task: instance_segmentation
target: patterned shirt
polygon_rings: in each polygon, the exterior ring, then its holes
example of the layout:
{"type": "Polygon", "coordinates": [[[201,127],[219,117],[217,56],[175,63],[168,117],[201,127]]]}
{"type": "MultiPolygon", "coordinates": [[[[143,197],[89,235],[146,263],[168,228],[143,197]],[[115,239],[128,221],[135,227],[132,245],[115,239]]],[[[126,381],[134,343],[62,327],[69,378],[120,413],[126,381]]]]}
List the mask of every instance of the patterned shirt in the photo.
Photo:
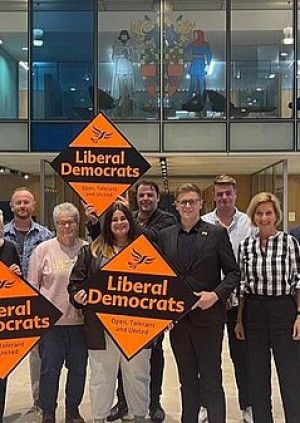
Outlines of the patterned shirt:
{"type": "Polygon", "coordinates": [[[20,244],[18,240],[19,238],[17,235],[16,230],[14,226],[14,222],[13,220],[4,226],[4,238],[10,241],[15,245],[18,252],[20,258],[22,274],[25,279],[27,278],[28,270],[28,266],[30,257],[34,248],[42,242],[49,239],[53,237],[53,234],[45,227],[37,223],[32,220],[30,229],[25,236],[24,243],[20,244]]]}
{"type": "Polygon", "coordinates": [[[273,236],[269,237],[264,251],[261,247],[259,236],[253,237],[248,237],[241,242],[239,250],[239,262],[241,270],[241,274],[240,295],[250,294],[274,296],[294,294],[295,289],[300,289],[300,247],[298,241],[292,236],[280,231],[273,236]]]}

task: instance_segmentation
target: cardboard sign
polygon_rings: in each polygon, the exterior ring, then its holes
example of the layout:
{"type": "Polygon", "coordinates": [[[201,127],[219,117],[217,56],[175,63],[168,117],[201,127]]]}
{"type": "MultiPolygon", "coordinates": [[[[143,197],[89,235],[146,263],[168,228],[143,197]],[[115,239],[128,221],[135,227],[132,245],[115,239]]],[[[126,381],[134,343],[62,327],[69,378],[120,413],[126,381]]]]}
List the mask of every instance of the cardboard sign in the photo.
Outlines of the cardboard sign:
{"type": "Polygon", "coordinates": [[[61,317],[62,313],[52,304],[27,283],[13,273],[0,261],[0,378],[2,379],[8,376],[13,370],[37,343],[42,335],[61,317]]]}
{"type": "Polygon", "coordinates": [[[152,342],[172,321],[176,321],[189,311],[198,299],[182,279],[178,277],[172,268],[160,254],[154,246],[145,236],[141,235],[92,276],[88,284],[88,307],[92,307],[90,311],[95,313],[107,331],[127,358],[130,359],[148,344],[152,342]]]}
{"type": "Polygon", "coordinates": [[[126,138],[106,116],[100,113],[75,139],[75,140],[52,161],[51,165],[54,169],[70,186],[81,198],[85,202],[94,206],[99,216],[121,195],[140,178],[151,166],[130,143],[126,138]]]}

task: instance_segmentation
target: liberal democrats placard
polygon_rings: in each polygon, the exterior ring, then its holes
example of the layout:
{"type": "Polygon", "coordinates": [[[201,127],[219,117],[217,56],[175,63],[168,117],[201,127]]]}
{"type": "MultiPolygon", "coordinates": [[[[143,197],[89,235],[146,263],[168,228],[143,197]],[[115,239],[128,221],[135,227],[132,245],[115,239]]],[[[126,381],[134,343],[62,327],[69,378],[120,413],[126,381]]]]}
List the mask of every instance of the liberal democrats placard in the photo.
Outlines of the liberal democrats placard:
{"type": "Polygon", "coordinates": [[[191,309],[198,299],[186,284],[175,272],[145,235],[141,235],[110,261],[94,274],[88,282],[88,297],[86,307],[90,308],[89,313],[95,313],[107,331],[127,358],[131,358],[154,339],[174,321],[177,321],[191,309]]]}
{"type": "Polygon", "coordinates": [[[104,114],[100,113],[52,162],[51,165],[54,169],[70,186],[82,199],[86,203],[94,206],[99,216],[139,179],[151,166],[118,129],[104,114]]]}
{"type": "Polygon", "coordinates": [[[29,284],[13,273],[0,260],[0,378],[2,379],[8,376],[12,371],[37,343],[42,335],[61,317],[62,313],[51,303],[41,295],[33,288],[29,284]]]}

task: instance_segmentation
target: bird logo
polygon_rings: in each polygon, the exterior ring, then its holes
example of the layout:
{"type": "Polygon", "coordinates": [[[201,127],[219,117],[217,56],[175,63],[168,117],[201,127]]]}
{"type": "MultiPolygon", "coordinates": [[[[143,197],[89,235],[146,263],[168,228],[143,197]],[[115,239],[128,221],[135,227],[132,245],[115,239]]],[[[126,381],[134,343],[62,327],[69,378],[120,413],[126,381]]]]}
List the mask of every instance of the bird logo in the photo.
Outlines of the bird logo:
{"type": "Polygon", "coordinates": [[[13,287],[14,283],[14,281],[5,280],[1,280],[3,281],[0,281],[0,289],[8,289],[12,287],[13,287]]]}
{"type": "Polygon", "coordinates": [[[129,261],[128,264],[130,268],[134,270],[139,266],[143,264],[149,265],[152,264],[155,259],[155,257],[151,257],[142,254],[135,249],[133,247],[131,254],[133,258],[132,261],[129,261]]]}
{"type": "Polygon", "coordinates": [[[112,136],[112,132],[109,133],[98,128],[94,126],[92,130],[94,135],[91,138],[92,142],[96,144],[100,141],[104,139],[107,139],[111,137],[112,136]]]}

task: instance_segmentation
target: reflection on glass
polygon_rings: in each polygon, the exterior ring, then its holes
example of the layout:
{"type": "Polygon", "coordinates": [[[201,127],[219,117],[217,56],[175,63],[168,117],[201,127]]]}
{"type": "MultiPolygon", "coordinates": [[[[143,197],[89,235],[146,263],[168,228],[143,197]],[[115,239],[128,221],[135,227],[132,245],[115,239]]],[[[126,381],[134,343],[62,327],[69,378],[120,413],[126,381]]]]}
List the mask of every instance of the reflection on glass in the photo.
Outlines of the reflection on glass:
{"type": "Polygon", "coordinates": [[[132,116],[133,112],[134,92],[134,69],[133,65],[135,46],[133,41],[130,36],[128,31],[123,29],[119,34],[113,45],[112,59],[113,63],[112,93],[113,98],[117,99],[120,112],[121,115],[128,115],[132,116]]]}
{"type": "Polygon", "coordinates": [[[160,39],[158,10],[149,1],[150,10],[143,10],[143,6],[132,6],[129,1],[126,12],[114,9],[115,5],[113,1],[103,9],[99,2],[99,37],[99,52],[98,77],[99,81],[98,94],[98,109],[103,110],[114,119],[152,119],[158,117],[159,103],[159,43],[160,39]],[[122,13],[123,19],[119,18],[122,13]]]}
{"type": "Polygon", "coordinates": [[[275,6],[270,2],[262,3],[260,10],[241,10],[243,6],[241,0],[232,0],[232,34],[231,95],[231,117],[268,118],[277,117],[288,118],[292,116],[291,104],[293,89],[293,64],[294,60],[293,49],[293,33],[291,25],[292,19],[292,2],[286,2],[276,9],[272,10],[275,6]]]}
{"type": "Polygon", "coordinates": [[[0,101],[0,119],[11,119],[26,118],[28,115],[28,69],[27,21],[28,6],[25,0],[22,5],[12,4],[9,2],[3,2],[0,6],[0,101]]]}
{"type": "Polygon", "coordinates": [[[33,115],[35,119],[64,119],[87,120],[92,118],[93,114],[92,100],[93,88],[93,4],[92,0],[88,0],[84,2],[67,1],[56,1],[55,7],[37,2],[33,2],[32,57],[33,115]]]}
{"type": "Polygon", "coordinates": [[[165,35],[164,43],[164,116],[169,119],[224,118],[226,112],[225,79],[225,11],[217,8],[215,3],[210,4],[208,10],[198,1],[175,1],[167,0],[164,9],[164,34],[173,33],[173,46],[165,35]]]}

